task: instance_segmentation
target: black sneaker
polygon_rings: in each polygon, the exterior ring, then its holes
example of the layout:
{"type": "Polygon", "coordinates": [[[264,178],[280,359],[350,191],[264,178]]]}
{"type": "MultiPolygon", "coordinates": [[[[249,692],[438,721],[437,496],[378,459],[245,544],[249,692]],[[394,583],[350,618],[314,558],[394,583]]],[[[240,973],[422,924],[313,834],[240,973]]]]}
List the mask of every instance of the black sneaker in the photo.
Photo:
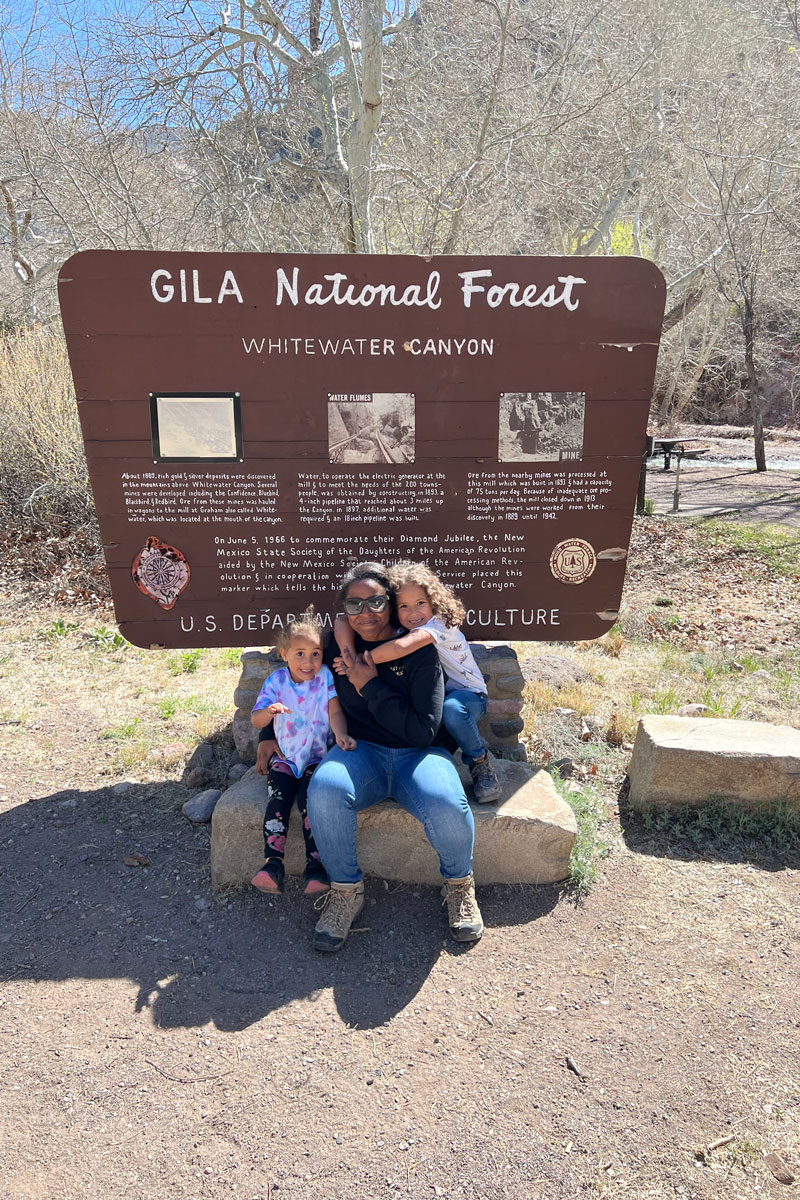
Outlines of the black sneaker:
{"type": "Polygon", "coordinates": [[[281,894],[284,889],[284,862],[280,859],[269,859],[251,880],[251,884],[263,893],[272,895],[281,894]]]}
{"type": "Polygon", "coordinates": [[[303,877],[305,895],[316,897],[329,891],[330,885],[327,873],[319,860],[309,860],[306,865],[303,877]]]}
{"type": "Polygon", "coordinates": [[[469,770],[472,777],[475,800],[480,804],[495,802],[501,798],[501,790],[495,770],[490,760],[488,749],[479,758],[474,760],[469,766],[469,770]]]}

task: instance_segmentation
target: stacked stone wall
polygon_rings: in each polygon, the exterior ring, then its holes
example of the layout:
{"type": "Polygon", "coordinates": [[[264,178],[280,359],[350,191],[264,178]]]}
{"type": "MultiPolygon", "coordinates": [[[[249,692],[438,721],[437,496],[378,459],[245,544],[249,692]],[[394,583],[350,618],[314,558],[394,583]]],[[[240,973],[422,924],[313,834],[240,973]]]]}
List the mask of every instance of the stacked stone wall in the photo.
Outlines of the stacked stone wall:
{"type": "Polygon", "coordinates": [[[471,647],[475,660],[484,677],[489,697],[487,712],[479,727],[484,740],[492,752],[502,758],[517,761],[526,761],[526,752],[518,738],[524,727],[522,717],[524,680],[515,651],[505,643],[488,646],[474,642],[471,647]]]}
{"type": "MultiPolygon", "coordinates": [[[[525,750],[518,740],[524,726],[521,717],[524,680],[516,654],[510,646],[504,644],[484,645],[473,642],[471,649],[486,682],[489,700],[486,716],[480,724],[481,734],[493,754],[508,760],[525,761],[525,750]]],[[[255,762],[258,731],[251,725],[250,714],[264,680],[283,663],[276,649],[264,651],[246,651],[242,656],[242,673],[234,695],[236,710],[233,722],[233,735],[236,748],[244,762],[255,762]]]]}

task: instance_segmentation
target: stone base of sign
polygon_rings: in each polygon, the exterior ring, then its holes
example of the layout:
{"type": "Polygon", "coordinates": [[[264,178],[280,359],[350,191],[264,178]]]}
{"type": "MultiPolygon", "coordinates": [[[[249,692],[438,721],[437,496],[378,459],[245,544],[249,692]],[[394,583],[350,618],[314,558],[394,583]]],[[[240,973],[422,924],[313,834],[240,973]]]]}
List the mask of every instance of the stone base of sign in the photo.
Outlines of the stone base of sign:
{"type": "MultiPolygon", "coordinates": [[[[476,824],[474,866],[477,884],[512,883],[540,884],[561,881],[568,875],[570,854],[577,835],[576,819],[568,805],[559,797],[549,774],[526,764],[500,761],[496,763],[503,798],[495,805],[471,806],[476,824]]],[[[227,790],[216,804],[212,821],[211,863],[212,883],[216,889],[246,884],[263,862],[263,819],[266,801],[266,780],[253,770],[227,790]]],[[[437,884],[441,882],[437,858],[424,835],[422,824],[390,800],[360,813],[357,844],[359,861],[365,874],[413,884],[437,884]]],[[[292,810],[285,861],[287,873],[300,874],[303,869],[303,841],[297,809],[292,810]]],[[[470,777],[462,764],[457,764],[466,788],[470,777]]]]}
{"type": "Polygon", "coordinates": [[[698,807],[713,799],[723,799],[753,808],[786,801],[800,808],[800,730],[757,722],[709,718],[683,718],[675,716],[645,716],[639,723],[629,770],[631,806],[636,809],[652,807],[666,809],[687,805],[698,807]]]}
{"type": "MultiPolygon", "coordinates": [[[[487,712],[479,727],[484,740],[494,754],[511,761],[526,761],[526,752],[518,741],[524,725],[520,715],[523,706],[522,691],[525,683],[515,652],[506,644],[485,645],[472,643],[471,649],[485,680],[489,697],[487,712]]],[[[250,714],[264,680],[276,669],[283,665],[277,650],[262,651],[245,651],[242,656],[242,673],[234,695],[236,710],[232,725],[235,745],[242,761],[255,762],[258,731],[251,725],[250,714]]]]}

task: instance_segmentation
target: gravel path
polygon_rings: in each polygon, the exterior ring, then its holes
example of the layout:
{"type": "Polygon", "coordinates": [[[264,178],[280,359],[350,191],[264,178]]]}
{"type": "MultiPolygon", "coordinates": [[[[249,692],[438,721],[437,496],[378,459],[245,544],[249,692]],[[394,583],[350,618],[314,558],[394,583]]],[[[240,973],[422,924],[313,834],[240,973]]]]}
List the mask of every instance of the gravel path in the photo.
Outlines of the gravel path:
{"type": "MultiPolygon", "coordinates": [[[[744,521],[786,525],[800,529],[800,469],[787,470],[773,469],[758,474],[750,467],[704,465],[682,466],[679,484],[679,514],[689,517],[700,517],[736,514],[744,521]]],[[[653,459],[648,467],[646,496],[652,500],[655,514],[672,513],[677,474],[675,464],[667,472],[653,459]]]]}

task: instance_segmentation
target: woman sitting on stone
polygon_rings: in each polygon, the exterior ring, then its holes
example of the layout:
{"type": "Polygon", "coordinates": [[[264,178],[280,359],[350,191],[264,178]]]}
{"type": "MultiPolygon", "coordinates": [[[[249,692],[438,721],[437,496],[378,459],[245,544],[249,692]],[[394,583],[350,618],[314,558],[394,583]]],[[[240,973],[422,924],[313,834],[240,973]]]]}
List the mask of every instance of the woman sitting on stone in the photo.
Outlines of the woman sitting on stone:
{"type": "MultiPolygon", "coordinates": [[[[356,636],[356,656],[346,650],[347,675],[334,675],[338,697],[357,748],[344,752],[334,745],[316,769],[308,791],[308,815],[317,847],[332,884],[312,940],[315,949],[329,953],[341,949],[364,902],[364,886],[356,855],[357,812],[391,797],[423,824],[427,838],[439,857],[451,933],[458,942],[478,941],[484,930],[474,891],[472,864],[474,821],[449,750],[444,748],[448,735],[440,732],[444,682],[435,645],[428,645],[391,664],[371,665],[364,653],[397,635],[398,625],[386,570],[378,563],[360,563],[350,569],[343,579],[339,602],[356,636]]],[[[341,651],[331,635],[324,650],[324,661],[329,667],[341,651]]],[[[261,734],[262,740],[270,735],[268,727],[261,734]]]]}

